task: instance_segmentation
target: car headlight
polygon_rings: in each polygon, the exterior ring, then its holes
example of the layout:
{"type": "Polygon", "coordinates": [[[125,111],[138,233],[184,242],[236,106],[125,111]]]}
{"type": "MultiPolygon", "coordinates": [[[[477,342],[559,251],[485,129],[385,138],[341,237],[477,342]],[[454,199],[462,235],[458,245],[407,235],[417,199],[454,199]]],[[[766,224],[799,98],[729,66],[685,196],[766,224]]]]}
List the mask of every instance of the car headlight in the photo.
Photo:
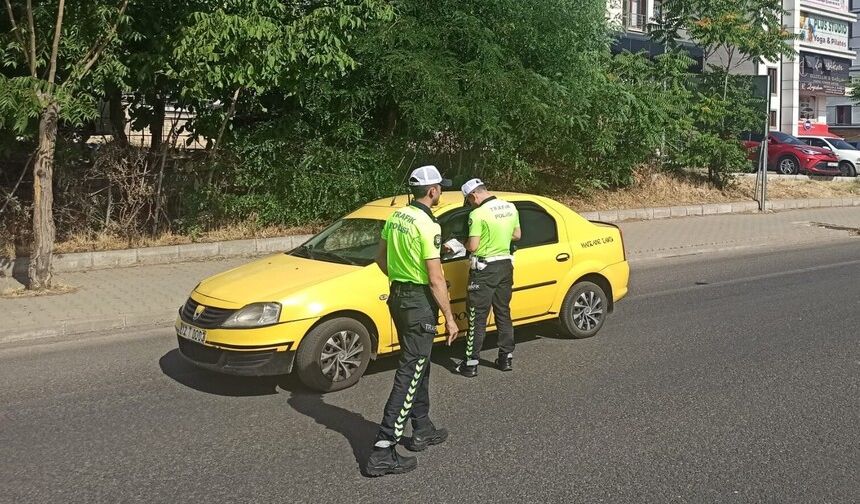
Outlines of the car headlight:
{"type": "Polygon", "coordinates": [[[814,150],[808,149],[801,149],[802,152],[808,155],[813,155],[820,154],[819,152],[814,150]]]}
{"type": "Polygon", "coordinates": [[[265,303],[255,303],[247,305],[235,313],[221,325],[225,328],[245,328],[265,326],[275,324],[279,321],[281,306],[279,303],[271,302],[265,303]]]}

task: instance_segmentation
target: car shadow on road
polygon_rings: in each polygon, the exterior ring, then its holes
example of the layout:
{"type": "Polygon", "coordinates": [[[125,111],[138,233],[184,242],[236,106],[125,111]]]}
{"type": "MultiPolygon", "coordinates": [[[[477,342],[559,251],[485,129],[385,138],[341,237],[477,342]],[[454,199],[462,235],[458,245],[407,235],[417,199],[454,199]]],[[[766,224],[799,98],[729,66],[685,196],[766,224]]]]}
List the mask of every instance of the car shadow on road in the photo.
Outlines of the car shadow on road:
{"type": "Polygon", "coordinates": [[[221,374],[198,368],[184,360],[177,349],[173,349],[160,358],[159,365],[163,373],[180,384],[198,391],[216,395],[237,397],[258,396],[277,394],[278,388],[284,380],[284,377],[277,376],[269,377],[243,377],[221,374]]]}
{"type": "MultiPolygon", "coordinates": [[[[357,413],[324,401],[324,395],[309,390],[301,384],[295,375],[264,377],[241,377],[216,373],[195,367],[183,359],[176,348],[159,358],[159,365],[163,373],[180,384],[195,390],[210,394],[234,397],[261,396],[279,394],[281,390],[289,393],[288,403],[296,412],[306,416],[327,429],[343,436],[349,443],[359,470],[370,455],[378,424],[357,413]]],[[[464,341],[461,337],[452,347],[441,345],[434,348],[431,361],[451,371],[462,358],[464,341]]],[[[539,324],[518,329],[516,333],[517,345],[544,338],[564,338],[552,324],[539,324]]],[[[394,371],[398,363],[396,356],[373,361],[364,374],[369,375],[394,371]]],[[[497,348],[495,333],[490,333],[485,341],[484,350],[497,348]]],[[[482,359],[482,365],[493,366],[491,362],[482,359]]]]}
{"type": "Polygon", "coordinates": [[[180,356],[178,349],[173,349],[160,358],[159,365],[163,373],[175,381],[189,388],[209,394],[232,397],[246,397],[278,394],[282,391],[289,393],[288,404],[297,412],[310,418],[320,425],[343,436],[349,443],[358,466],[360,470],[370,453],[378,425],[364,418],[361,414],[324,402],[322,394],[310,391],[301,384],[295,376],[245,377],[219,374],[198,368],[187,362],[180,356]]]}

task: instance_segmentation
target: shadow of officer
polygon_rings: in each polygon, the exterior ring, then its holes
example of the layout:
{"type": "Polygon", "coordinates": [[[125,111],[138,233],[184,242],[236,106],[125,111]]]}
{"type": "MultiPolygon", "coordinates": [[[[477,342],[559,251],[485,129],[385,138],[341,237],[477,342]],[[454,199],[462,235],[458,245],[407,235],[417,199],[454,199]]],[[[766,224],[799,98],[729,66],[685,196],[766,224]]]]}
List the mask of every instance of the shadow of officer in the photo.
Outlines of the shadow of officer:
{"type": "Polygon", "coordinates": [[[370,453],[377,429],[377,424],[366,419],[360,414],[324,402],[320,394],[305,392],[292,392],[287,402],[294,410],[313,419],[317,423],[332,431],[336,432],[346,438],[352,449],[356,462],[361,470],[370,453]]]}

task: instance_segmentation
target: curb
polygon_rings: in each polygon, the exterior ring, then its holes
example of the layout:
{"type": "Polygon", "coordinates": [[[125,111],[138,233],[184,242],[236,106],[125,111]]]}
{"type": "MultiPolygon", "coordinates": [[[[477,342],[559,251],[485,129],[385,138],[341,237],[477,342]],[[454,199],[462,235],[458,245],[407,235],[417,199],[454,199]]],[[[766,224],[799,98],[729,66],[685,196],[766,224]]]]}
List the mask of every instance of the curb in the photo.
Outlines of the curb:
{"type": "MultiPolygon", "coordinates": [[[[259,255],[292,250],[306,241],[312,235],[296,235],[281,237],[239,240],[205,243],[195,243],[169,246],[149,247],[109,251],[55,254],[53,260],[53,273],[68,272],[145,265],[155,265],[203,259],[222,258],[259,255]]],[[[0,276],[26,275],[29,262],[27,257],[11,261],[0,258],[0,276]]]]}
{"type": "Polygon", "coordinates": [[[76,320],[60,321],[51,327],[37,326],[24,327],[10,331],[0,331],[0,344],[76,335],[112,330],[129,329],[139,329],[147,327],[166,327],[173,323],[176,316],[176,310],[171,310],[170,312],[154,315],[119,315],[115,317],[86,320],[76,320]]]}
{"type": "MultiPolygon", "coordinates": [[[[252,256],[291,250],[308,240],[312,235],[291,236],[189,244],[108,251],[61,254],[55,254],[53,262],[53,272],[58,273],[133,266],[165,264],[204,259],[252,256]]],[[[633,220],[655,220],[682,217],[749,213],[758,212],[758,205],[755,201],[743,202],[606,210],[577,213],[586,219],[614,223],[633,220]]],[[[860,207],[860,197],[844,197],[840,198],[776,200],[768,201],[765,210],[774,211],[815,208],[860,207]]],[[[0,276],[27,275],[28,259],[23,258],[12,261],[0,257],[0,276]]],[[[782,176],[783,177],[809,177],[802,175],[782,176]]]]}
{"type": "MultiPolygon", "coordinates": [[[[751,213],[758,212],[758,202],[743,202],[693,205],[665,207],[657,207],[617,210],[607,210],[592,212],[578,212],[581,216],[589,220],[595,220],[614,223],[630,220],[654,220],[680,217],[751,213]]],[[[818,208],[849,207],[860,207],[860,197],[842,197],[840,198],[810,199],[776,200],[766,201],[766,210],[771,211],[818,208]]]]}
{"type": "MultiPolygon", "coordinates": [[[[842,182],[856,182],[860,183],[860,178],[854,177],[833,176],[811,175],[804,175],[800,174],[790,175],[785,175],[769,172],[767,176],[768,180],[780,180],[815,181],[842,182]]],[[[745,178],[757,178],[757,173],[743,173],[738,175],[745,178]]]]}

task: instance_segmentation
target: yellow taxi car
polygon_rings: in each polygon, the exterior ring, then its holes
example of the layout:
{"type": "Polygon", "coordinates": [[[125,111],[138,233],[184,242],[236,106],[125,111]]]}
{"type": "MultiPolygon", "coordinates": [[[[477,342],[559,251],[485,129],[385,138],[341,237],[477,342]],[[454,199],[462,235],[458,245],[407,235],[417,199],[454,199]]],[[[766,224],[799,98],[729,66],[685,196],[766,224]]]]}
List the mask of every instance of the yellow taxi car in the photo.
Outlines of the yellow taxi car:
{"type": "MultiPolygon", "coordinates": [[[[398,339],[386,303],[389,292],[387,278],[373,262],[384,221],[396,209],[408,203],[406,195],[372,202],[342,218],[294,250],[264,258],[202,280],[180,310],[175,325],[180,353],[193,364],[217,372],[252,376],[286,374],[295,370],[303,383],[317,391],[333,391],[350,387],[360,379],[371,359],[399,351],[398,339]]],[[[627,295],[629,272],[620,229],[610,224],[588,221],[562,204],[544,197],[514,193],[495,193],[519,209],[522,235],[514,255],[514,286],[510,312],[516,326],[558,318],[562,330],[573,338],[591,337],[598,332],[617,301],[627,295]]],[[[451,239],[466,241],[468,211],[459,192],[445,192],[434,212],[441,224],[443,244],[451,239]]],[[[454,312],[462,329],[466,328],[466,297],[468,258],[443,251],[442,260],[454,312]]],[[[440,318],[438,342],[444,341],[444,327],[440,318]]],[[[495,328],[491,317],[487,330],[495,328]]]]}

